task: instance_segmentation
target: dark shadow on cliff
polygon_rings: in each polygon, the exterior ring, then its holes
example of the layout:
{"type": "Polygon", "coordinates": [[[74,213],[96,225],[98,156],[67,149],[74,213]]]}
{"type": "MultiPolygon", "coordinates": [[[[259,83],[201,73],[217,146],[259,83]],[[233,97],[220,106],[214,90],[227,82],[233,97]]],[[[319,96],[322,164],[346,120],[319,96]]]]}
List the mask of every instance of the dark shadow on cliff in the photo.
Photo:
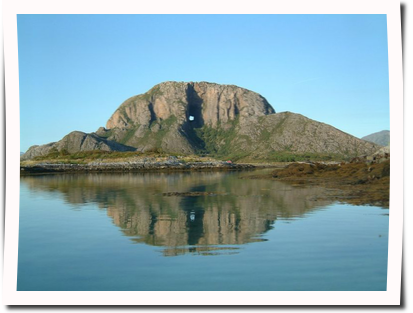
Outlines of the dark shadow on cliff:
{"type": "Polygon", "coordinates": [[[194,89],[193,85],[188,84],[186,95],[188,104],[186,112],[186,120],[183,124],[181,128],[181,133],[199,153],[205,151],[205,143],[203,139],[198,136],[196,129],[200,128],[204,126],[204,121],[202,113],[203,104],[203,100],[197,93],[194,89]]]}
{"type": "Polygon", "coordinates": [[[186,114],[187,122],[192,128],[199,128],[203,126],[204,124],[203,116],[202,112],[203,104],[203,99],[198,95],[193,86],[194,85],[188,84],[187,88],[186,93],[188,104],[187,110],[186,114]],[[190,120],[190,117],[194,118],[192,119],[194,120],[190,120]]]}

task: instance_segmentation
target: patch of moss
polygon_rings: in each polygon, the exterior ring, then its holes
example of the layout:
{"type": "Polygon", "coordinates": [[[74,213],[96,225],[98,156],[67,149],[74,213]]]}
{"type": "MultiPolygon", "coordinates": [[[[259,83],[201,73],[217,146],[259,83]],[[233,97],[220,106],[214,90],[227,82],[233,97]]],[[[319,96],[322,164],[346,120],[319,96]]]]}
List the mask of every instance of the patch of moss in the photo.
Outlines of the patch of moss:
{"type": "MultiPolygon", "coordinates": [[[[142,137],[138,139],[139,144],[143,145],[149,143],[155,144],[158,148],[159,153],[161,151],[160,147],[163,139],[169,130],[172,125],[176,123],[177,119],[175,116],[170,116],[168,119],[162,120],[152,122],[146,130],[142,137]],[[156,132],[152,132],[150,128],[154,123],[159,123],[159,130],[156,132]]],[[[124,137],[125,139],[130,140],[138,127],[135,127],[132,134],[130,130],[124,137]]],[[[127,141],[123,141],[120,143],[126,143],[127,141]]]]}
{"type": "Polygon", "coordinates": [[[121,144],[125,144],[132,138],[136,131],[138,127],[133,127],[129,129],[123,138],[119,141],[121,144]]]}
{"type": "Polygon", "coordinates": [[[177,120],[176,116],[171,115],[170,117],[160,122],[160,128],[156,133],[152,133],[157,146],[160,147],[160,146],[165,135],[166,135],[170,128],[177,120]]]}
{"type": "Polygon", "coordinates": [[[196,134],[204,143],[203,147],[204,153],[211,154],[215,156],[222,157],[228,156],[234,152],[234,147],[233,142],[237,135],[236,131],[236,127],[239,123],[239,117],[233,120],[228,122],[230,127],[226,125],[225,129],[220,122],[216,127],[212,127],[209,125],[205,125],[200,128],[194,129],[196,134]]]}

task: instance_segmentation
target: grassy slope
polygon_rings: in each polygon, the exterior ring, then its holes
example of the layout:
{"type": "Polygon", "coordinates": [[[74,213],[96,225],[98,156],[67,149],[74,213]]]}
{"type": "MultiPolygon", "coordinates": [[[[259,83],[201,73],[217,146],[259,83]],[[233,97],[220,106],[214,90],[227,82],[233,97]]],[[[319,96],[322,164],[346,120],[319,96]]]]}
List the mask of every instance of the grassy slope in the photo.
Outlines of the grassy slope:
{"type": "MultiPolygon", "coordinates": [[[[231,127],[225,129],[222,125],[218,124],[217,127],[205,126],[196,130],[197,136],[202,140],[204,144],[200,152],[213,156],[219,159],[229,159],[234,161],[251,162],[283,162],[306,161],[312,160],[315,161],[328,161],[333,160],[342,161],[346,159],[345,156],[336,154],[306,153],[294,153],[287,150],[280,152],[272,151],[267,154],[263,155],[254,156],[252,152],[247,152],[237,145],[237,141],[243,140],[250,144],[251,139],[247,136],[238,134],[236,128],[239,123],[238,119],[231,122],[231,127]]],[[[260,135],[259,142],[266,143],[273,134],[266,130],[262,130],[260,135]]],[[[281,122],[274,131],[282,134],[283,126],[281,122]]]]}

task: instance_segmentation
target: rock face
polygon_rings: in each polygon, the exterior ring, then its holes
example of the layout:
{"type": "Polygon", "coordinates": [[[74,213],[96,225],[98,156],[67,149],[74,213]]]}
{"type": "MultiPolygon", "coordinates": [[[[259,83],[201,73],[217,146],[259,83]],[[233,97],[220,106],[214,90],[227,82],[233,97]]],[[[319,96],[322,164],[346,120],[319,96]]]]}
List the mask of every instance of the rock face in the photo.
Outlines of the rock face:
{"type": "Polygon", "coordinates": [[[73,132],[57,143],[31,147],[22,158],[28,159],[38,155],[45,155],[55,148],[59,151],[65,149],[70,153],[89,150],[126,151],[162,151],[168,153],[191,154],[210,154],[224,158],[252,160],[271,160],[279,153],[300,154],[327,154],[351,157],[375,153],[380,147],[342,132],[333,127],[290,112],[276,113],[264,97],[254,92],[232,85],[221,85],[204,82],[193,83],[177,82],[165,82],[155,86],[147,92],[130,98],[120,105],[107,122],[106,128],[101,127],[93,134],[73,132]]]}
{"type": "Polygon", "coordinates": [[[160,122],[172,117],[176,118],[179,123],[183,124],[189,121],[189,117],[193,115],[194,119],[191,123],[195,127],[200,127],[205,124],[215,126],[219,123],[226,123],[231,120],[234,120],[238,115],[241,119],[252,116],[261,116],[275,112],[265,98],[254,92],[232,85],[222,85],[204,82],[195,83],[173,82],[165,82],[155,86],[145,94],[139,95],[128,99],[118,108],[108,121],[106,127],[107,129],[118,128],[122,128],[134,126],[148,126],[154,122],[160,122]]]}
{"type": "Polygon", "coordinates": [[[236,120],[243,120],[253,116],[262,116],[273,113],[274,110],[264,97],[254,92],[232,85],[222,85],[204,82],[195,83],[175,82],[165,82],[155,86],[146,93],[128,99],[115,111],[106,124],[106,129],[99,129],[96,134],[106,136],[110,139],[136,148],[140,151],[146,151],[159,148],[164,151],[182,153],[196,153],[199,149],[200,140],[193,130],[206,126],[215,128],[219,125],[227,128],[236,120]]]}
{"type": "Polygon", "coordinates": [[[67,135],[60,141],[40,146],[34,146],[30,147],[26,153],[21,156],[21,160],[25,160],[30,159],[37,156],[43,156],[53,151],[66,151],[69,153],[74,153],[82,151],[91,151],[95,150],[110,151],[134,151],[135,149],[131,147],[128,147],[113,141],[107,140],[94,134],[88,134],[78,131],[74,131],[67,135]]]}
{"type": "Polygon", "coordinates": [[[20,156],[20,160],[28,160],[38,156],[42,156],[46,155],[51,152],[52,149],[55,144],[57,144],[58,143],[54,142],[52,143],[51,143],[43,145],[35,145],[30,147],[25,153],[20,156]]]}

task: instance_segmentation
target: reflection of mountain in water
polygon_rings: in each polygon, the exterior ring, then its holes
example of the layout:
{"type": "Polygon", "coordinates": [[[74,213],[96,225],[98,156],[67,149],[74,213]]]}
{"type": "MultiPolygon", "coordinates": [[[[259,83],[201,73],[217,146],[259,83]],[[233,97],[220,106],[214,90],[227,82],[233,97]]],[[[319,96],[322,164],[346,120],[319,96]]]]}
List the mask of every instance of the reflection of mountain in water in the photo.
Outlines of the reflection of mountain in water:
{"type": "MultiPolygon", "coordinates": [[[[329,203],[321,201],[315,202],[310,199],[320,193],[320,187],[296,188],[278,182],[263,180],[247,180],[239,179],[239,173],[225,173],[219,172],[197,173],[185,173],[97,174],[71,175],[54,175],[21,177],[21,181],[29,186],[34,191],[60,192],[70,204],[97,203],[100,208],[105,208],[108,214],[127,236],[131,236],[133,241],[158,246],[167,247],[164,251],[165,255],[175,255],[188,252],[204,254],[222,253],[220,245],[235,245],[264,240],[258,236],[269,230],[278,217],[289,218],[299,216],[315,208],[329,203]],[[192,191],[212,192],[217,195],[197,196],[162,196],[166,192],[194,192],[192,191]]],[[[227,253],[233,253],[234,247],[225,247],[227,253]]]]}

